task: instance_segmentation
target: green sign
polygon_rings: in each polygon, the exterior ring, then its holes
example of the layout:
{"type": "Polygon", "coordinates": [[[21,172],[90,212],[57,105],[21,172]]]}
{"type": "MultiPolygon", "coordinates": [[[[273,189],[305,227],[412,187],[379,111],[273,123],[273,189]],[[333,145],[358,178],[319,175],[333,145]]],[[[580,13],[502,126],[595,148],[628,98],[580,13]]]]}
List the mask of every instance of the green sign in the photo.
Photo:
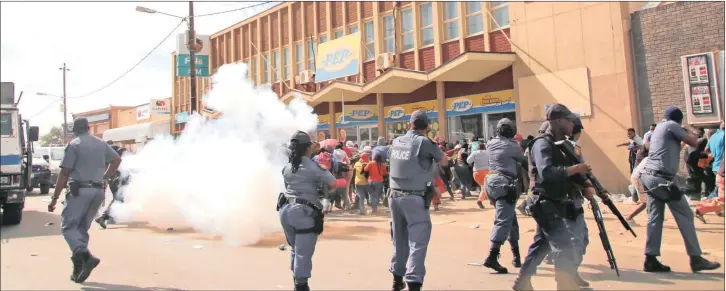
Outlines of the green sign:
{"type": "MultiPolygon", "coordinates": [[[[191,62],[190,59],[190,55],[186,54],[184,55],[178,55],[177,58],[176,70],[177,76],[182,77],[189,77],[191,72],[190,67],[191,62]]],[[[209,77],[209,55],[195,55],[195,66],[196,76],[203,77],[209,77]]]]}

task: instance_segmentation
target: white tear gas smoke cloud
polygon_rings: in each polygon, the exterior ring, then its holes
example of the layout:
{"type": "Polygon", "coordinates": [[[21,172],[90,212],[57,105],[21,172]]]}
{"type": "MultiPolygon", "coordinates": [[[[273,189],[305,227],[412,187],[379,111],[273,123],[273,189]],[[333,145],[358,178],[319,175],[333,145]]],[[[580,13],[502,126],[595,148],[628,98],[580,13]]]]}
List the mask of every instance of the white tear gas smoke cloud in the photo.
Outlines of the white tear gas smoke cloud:
{"type": "Polygon", "coordinates": [[[275,210],[277,194],[285,188],[280,172],[288,160],[287,153],[282,146],[298,130],[309,132],[317,126],[317,117],[312,112],[312,108],[297,97],[287,106],[267,87],[254,88],[247,78],[247,66],[243,64],[223,65],[213,77],[213,88],[208,94],[206,103],[209,107],[223,113],[219,119],[206,121],[204,117],[195,114],[190,118],[185,129],[176,141],[170,136],[157,137],[144,146],[138,153],[124,155],[120,170],[124,176],[131,172],[130,184],[122,188],[124,203],[114,203],[110,214],[118,223],[145,222],[158,227],[192,227],[202,233],[222,236],[225,242],[234,245],[255,243],[263,236],[280,230],[279,219],[275,210]]]}

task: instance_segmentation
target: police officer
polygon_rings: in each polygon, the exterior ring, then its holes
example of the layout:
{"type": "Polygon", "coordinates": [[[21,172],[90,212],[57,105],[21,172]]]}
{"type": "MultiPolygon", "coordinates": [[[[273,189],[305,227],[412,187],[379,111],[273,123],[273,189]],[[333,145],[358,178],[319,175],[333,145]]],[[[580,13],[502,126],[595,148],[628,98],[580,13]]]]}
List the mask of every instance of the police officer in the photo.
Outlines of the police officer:
{"type": "Polygon", "coordinates": [[[694,147],[699,143],[697,137],[682,127],[683,114],[681,110],[674,106],[669,106],[664,113],[664,120],[656,127],[651,136],[648,157],[639,180],[649,196],[647,200],[648,219],[644,268],[644,272],[670,272],[670,267],[662,264],[656,259],[660,254],[665,205],[667,204],[676,221],[686,246],[686,251],[690,258],[690,265],[693,272],[716,269],[720,267],[720,263],[708,261],[701,256],[702,252],[700,248],[694,224],[694,216],[686,199],[674,183],[674,179],[679,167],[679,159],[682,142],[694,147]]]}
{"type": "Polygon", "coordinates": [[[507,274],[507,269],[499,264],[498,259],[500,248],[505,240],[509,241],[513,255],[513,265],[517,268],[521,266],[521,262],[518,242],[519,238],[519,228],[515,211],[515,207],[519,194],[517,174],[517,165],[525,160],[521,148],[517,142],[512,139],[516,132],[514,122],[504,117],[496,125],[497,136],[487,142],[486,149],[489,155],[489,163],[490,171],[486,178],[486,192],[489,199],[495,207],[495,219],[490,239],[491,243],[489,255],[485,261],[484,266],[493,269],[501,274],[507,274]]]}
{"type": "Polygon", "coordinates": [[[394,276],[393,290],[401,290],[405,288],[404,279],[410,291],[421,290],[425,274],[425,258],[431,234],[432,226],[428,208],[433,197],[430,189],[433,183],[434,175],[438,168],[434,162],[444,165],[448,165],[448,160],[441,149],[426,136],[429,129],[429,119],[424,111],[418,110],[413,112],[410,118],[409,130],[406,134],[395,139],[392,144],[389,156],[390,164],[390,204],[393,250],[393,255],[390,271],[394,276]]]}
{"type": "Polygon", "coordinates": [[[100,139],[89,134],[88,120],[83,117],[75,119],[73,130],[77,137],[66,146],[64,157],[60,165],[61,169],[51,201],[47,207],[50,212],[54,211],[58,198],[70,179],[69,188],[64,201],[64,207],[61,214],[61,226],[62,234],[72,252],[73,271],[70,280],[82,284],[101,261],[91,254],[88,248],[89,236],[88,231],[105,197],[105,185],[104,180],[112,177],[116,171],[121,161],[117,153],[108,145],[100,139]]]}
{"type": "Polygon", "coordinates": [[[573,243],[574,238],[573,229],[569,228],[566,219],[575,220],[567,215],[569,209],[575,208],[571,200],[575,190],[575,184],[582,186],[581,190],[585,197],[592,201],[595,193],[591,183],[582,176],[590,171],[589,165],[585,164],[572,165],[563,153],[556,148],[554,142],[564,140],[567,136],[571,136],[575,125],[575,121],[578,117],[562,104],[553,104],[546,112],[546,117],[550,125],[546,132],[530,143],[530,158],[535,181],[534,191],[538,196],[535,204],[530,207],[532,215],[537,223],[535,236],[519,275],[513,287],[514,290],[532,290],[531,275],[528,271],[536,269],[536,264],[550,250],[554,260],[555,268],[555,278],[558,290],[575,290],[579,288],[576,278],[576,252],[573,243]]]}
{"type": "Polygon", "coordinates": [[[331,190],[336,188],[335,178],[330,172],[322,168],[310,158],[313,153],[312,141],[309,135],[299,130],[291,139],[289,146],[289,163],[284,167],[282,172],[286,187],[286,191],[279,196],[277,208],[279,212],[280,220],[287,241],[291,248],[291,265],[296,291],[309,291],[308,280],[311,276],[312,260],[318,236],[323,232],[323,220],[322,205],[318,198],[318,185],[323,182],[331,190]]]}

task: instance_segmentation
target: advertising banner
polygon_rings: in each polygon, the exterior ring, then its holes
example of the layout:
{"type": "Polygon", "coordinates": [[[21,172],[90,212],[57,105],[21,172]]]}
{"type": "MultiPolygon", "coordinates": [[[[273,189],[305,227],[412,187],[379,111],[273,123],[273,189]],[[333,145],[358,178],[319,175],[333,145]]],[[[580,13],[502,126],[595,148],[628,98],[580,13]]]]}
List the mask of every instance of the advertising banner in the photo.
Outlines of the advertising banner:
{"type": "Polygon", "coordinates": [[[315,78],[315,82],[322,82],[358,74],[359,70],[361,41],[359,32],[317,45],[315,69],[316,67],[315,78]]]}
{"type": "Polygon", "coordinates": [[[716,56],[711,52],[682,56],[681,58],[685,99],[687,110],[687,120],[689,125],[698,124],[709,124],[718,123],[722,118],[723,114],[720,107],[722,102],[719,92],[719,84],[716,69],[716,56]]]}
{"type": "Polygon", "coordinates": [[[151,107],[151,114],[152,116],[161,115],[167,115],[171,113],[171,111],[169,99],[152,99],[150,103],[151,107]]]}
{"type": "Polygon", "coordinates": [[[190,76],[191,69],[190,68],[190,47],[195,51],[195,66],[196,76],[203,77],[209,77],[209,63],[210,39],[209,35],[196,35],[194,44],[190,46],[188,42],[188,37],[186,33],[177,34],[177,49],[176,74],[180,77],[186,77],[190,76]]]}
{"type": "Polygon", "coordinates": [[[336,124],[336,128],[340,128],[355,127],[359,126],[377,124],[378,120],[377,109],[377,105],[345,105],[345,114],[339,112],[335,114],[336,124]]]}
{"type": "Polygon", "coordinates": [[[187,122],[189,118],[189,113],[185,111],[184,112],[180,112],[176,114],[174,118],[175,124],[182,124],[187,122]]]}
{"type": "Polygon", "coordinates": [[[389,123],[405,121],[409,120],[412,113],[417,110],[426,110],[429,119],[433,119],[438,118],[438,111],[437,104],[436,100],[430,100],[428,101],[423,101],[414,103],[404,104],[392,106],[385,106],[384,111],[385,117],[384,122],[389,123]]]}
{"type": "Polygon", "coordinates": [[[451,117],[475,114],[479,114],[487,112],[515,110],[514,90],[501,90],[503,91],[498,91],[479,94],[446,99],[446,111],[447,117],[451,117]]]}
{"type": "Polygon", "coordinates": [[[149,119],[151,115],[150,108],[150,104],[144,104],[146,105],[141,105],[136,107],[136,119],[138,120],[142,120],[149,119]]]}
{"type": "Polygon", "coordinates": [[[327,115],[317,115],[318,117],[318,124],[317,129],[327,129],[330,127],[329,124],[329,114],[325,114],[327,115]]]}

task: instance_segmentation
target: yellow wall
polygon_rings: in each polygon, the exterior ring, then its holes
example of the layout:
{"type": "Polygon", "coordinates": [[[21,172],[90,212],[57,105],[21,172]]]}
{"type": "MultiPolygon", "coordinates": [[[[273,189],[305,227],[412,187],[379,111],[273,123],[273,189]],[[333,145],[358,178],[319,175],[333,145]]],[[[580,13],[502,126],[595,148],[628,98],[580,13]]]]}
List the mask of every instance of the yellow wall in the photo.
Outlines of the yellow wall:
{"type": "Polygon", "coordinates": [[[512,50],[519,56],[514,65],[514,76],[518,127],[522,133],[536,133],[544,118],[544,105],[556,102],[562,103],[583,114],[584,133],[580,141],[586,161],[593,166],[593,171],[610,191],[617,192],[624,191],[628,184],[628,168],[627,151],[614,145],[626,141],[626,129],[638,124],[633,81],[629,31],[629,17],[632,7],[624,2],[511,2],[510,9],[512,50]]]}
{"type": "MultiPolygon", "coordinates": [[[[117,120],[115,128],[123,127],[138,124],[144,123],[153,122],[164,120],[171,120],[171,114],[161,115],[152,115],[150,118],[142,120],[137,120],[136,115],[136,107],[120,110],[117,114],[117,120]]],[[[171,98],[167,98],[166,101],[171,103],[171,98]]]]}

